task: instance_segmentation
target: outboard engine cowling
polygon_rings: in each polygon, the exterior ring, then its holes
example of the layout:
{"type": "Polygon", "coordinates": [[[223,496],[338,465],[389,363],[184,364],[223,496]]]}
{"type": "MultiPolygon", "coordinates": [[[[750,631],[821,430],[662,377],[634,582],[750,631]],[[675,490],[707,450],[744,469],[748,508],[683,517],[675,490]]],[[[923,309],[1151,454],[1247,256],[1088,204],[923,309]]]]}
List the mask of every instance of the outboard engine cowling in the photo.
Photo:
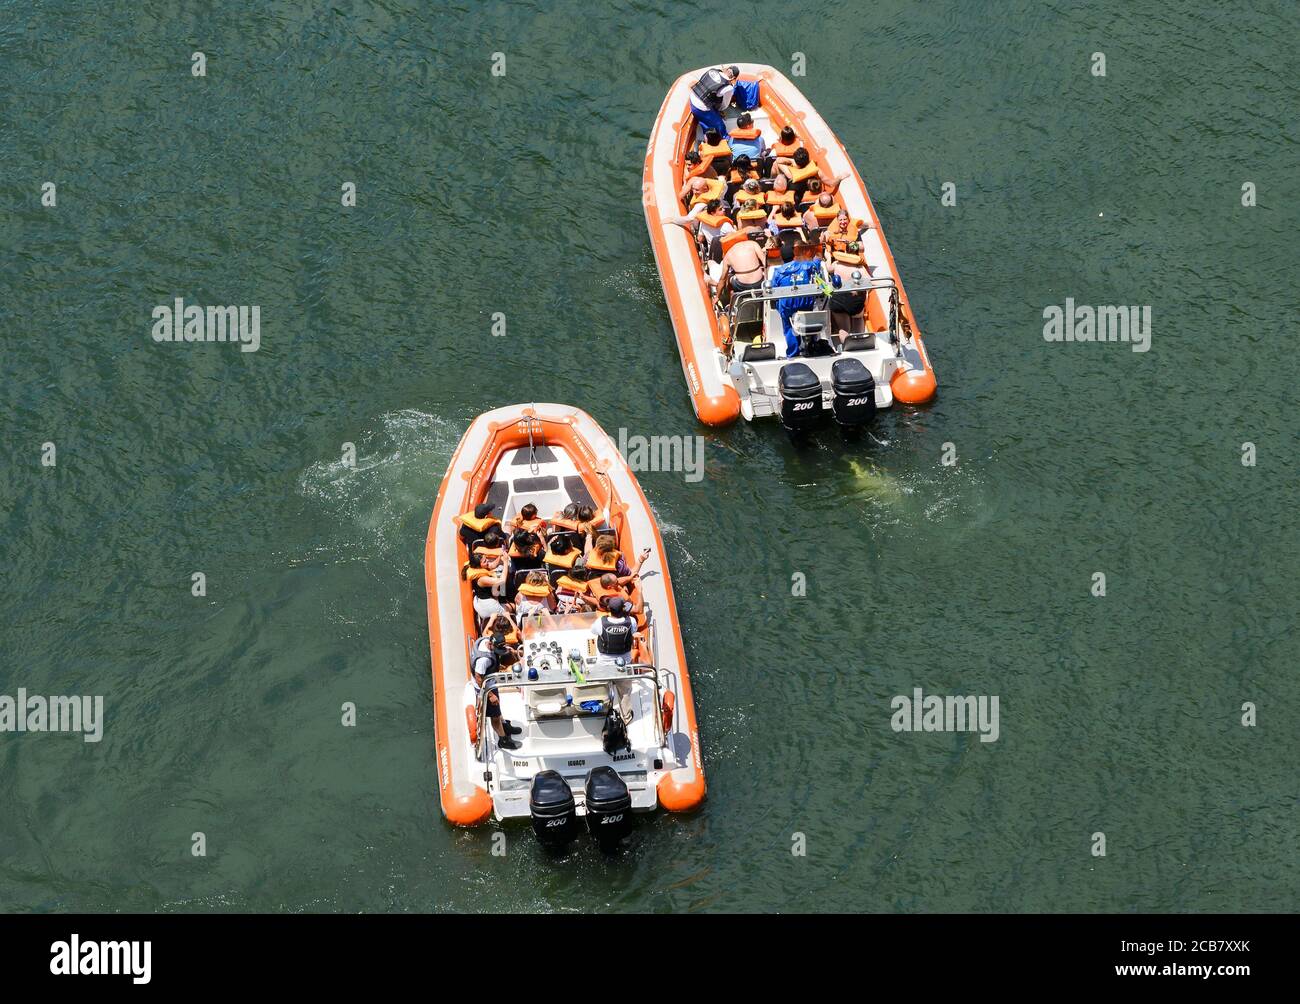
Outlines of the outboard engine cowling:
{"type": "Polygon", "coordinates": [[[586,821],[589,832],[604,846],[611,846],[630,833],[633,826],[633,819],[630,794],[626,784],[614,769],[608,766],[598,766],[588,772],[585,782],[586,821]]]}
{"type": "Polygon", "coordinates": [[[875,392],[875,382],[870,372],[859,359],[852,358],[840,358],[833,363],[831,379],[833,394],[833,410],[835,421],[842,426],[855,426],[870,422],[876,413],[875,392]]]}
{"type": "Polygon", "coordinates": [[[531,785],[529,802],[532,826],[537,837],[543,844],[553,847],[562,846],[572,841],[577,834],[577,816],[574,795],[569,785],[559,773],[553,770],[544,770],[535,775],[531,785]]]}
{"type": "Polygon", "coordinates": [[[791,362],[783,366],[779,373],[778,382],[781,422],[788,431],[797,432],[815,427],[823,421],[822,392],[820,381],[810,367],[803,363],[791,362]]]}

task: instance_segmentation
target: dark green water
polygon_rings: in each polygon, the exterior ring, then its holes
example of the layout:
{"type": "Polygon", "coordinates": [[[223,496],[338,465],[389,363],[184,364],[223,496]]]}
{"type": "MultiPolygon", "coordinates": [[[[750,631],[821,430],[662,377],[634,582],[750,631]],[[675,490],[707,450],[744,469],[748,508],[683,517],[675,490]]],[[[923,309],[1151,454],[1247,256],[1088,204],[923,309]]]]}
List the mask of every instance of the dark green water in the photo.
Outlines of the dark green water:
{"type": "Polygon", "coordinates": [[[730,5],[727,20],[753,26],[743,46],[723,52],[698,4],[564,4],[272,3],[235,17],[223,5],[147,2],[0,7],[0,334],[3,338],[4,529],[0,693],[104,694],[108,724],[98,745],[65,735],[0,734],[0,907],[9,910],[871,910],[1294,910],[1300,889],[1297,783],[1296,285],[1297,63],[1292,5],[849,4],[730,5]],[[807,54],[801,86],[845,143],[871,189],[941,381],[932,407],[882,415],[873,438],[846,448],[831,434],[800,453],[771,424],[709,433],[704,481],[647,472],[641,479],[667,534],[711,787],[704,812],[650,821],[616,861],[583,847],[560,863],[544,861],[524,828],[509,829],[506,857],[492,856],[490,832],[452,832],[437,810],[421,553],[434,492],[460,432],[479,411],[523,399],[580,404],[614,434],[696,433],[642,220],[638,189],[644,145],[663,94],[678,72],[723,57],[789,66],[792,50],[807,54]],[[151,310],[179,295],[190,303],[261,305],[261,351],[152,342],[151,310]],[[889,700],[913,689],[1000,696],[1000,738],[891,732],[889,700]],[[1044,342],[1042,310],[1065,301],[1152,306],[1152,349],[1044,342]],[[207,53],[207,78],[190,76],[192,51],[207,53]],[[357,207],[339,205],[343,182],[357,182],[357,207]],[[338,722],[345,701],[359,706],[357,728],[338,722]],[[1258,727],[1241,726],[1242,703],[1258,705],[1258,727]],[[40,206],[44,181],[57,183],[57,207],[40,206]],[[355,470],[338,460],[345,441],[358,444],[355,470]],[[944,181],[957,184],[957,207],[939,204],[944,181]],[[190,595],[192,572],[207,574],[207,596],[190,595]],[[793,573],[807,575],[808,597],[790,596],[793,573]],[[190,855],[193,832],[207,834],[207,857],[190,855]],[[1106,572],[1107,596],[1089,594],[1094,571],[1106,572]],[[491,337],[493,312],[507,314],[507,336],[491,337]],[[45,441],[57,444],[57,467],[40,466],[45,441]],[[506,52],[506,76],[489,75],[494,51],[506,52]]]}

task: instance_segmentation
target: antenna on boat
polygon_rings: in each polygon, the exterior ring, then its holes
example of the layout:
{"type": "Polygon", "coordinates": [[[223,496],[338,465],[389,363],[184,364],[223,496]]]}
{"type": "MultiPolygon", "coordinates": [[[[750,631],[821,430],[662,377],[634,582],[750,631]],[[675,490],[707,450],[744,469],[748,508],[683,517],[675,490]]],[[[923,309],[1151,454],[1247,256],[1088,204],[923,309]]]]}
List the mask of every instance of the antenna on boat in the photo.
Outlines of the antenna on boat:
{"type": "Polygon", "coordinates": [[[532,407],[532,411],[528,416],[529,465],[531,474],[536,477],[540,471],[540,467],[536,459],[535,452],[536,448],[534,440],[533,429],[534,422],[536,421],[535,416],[536,405],[534,401],[532,407]]]}

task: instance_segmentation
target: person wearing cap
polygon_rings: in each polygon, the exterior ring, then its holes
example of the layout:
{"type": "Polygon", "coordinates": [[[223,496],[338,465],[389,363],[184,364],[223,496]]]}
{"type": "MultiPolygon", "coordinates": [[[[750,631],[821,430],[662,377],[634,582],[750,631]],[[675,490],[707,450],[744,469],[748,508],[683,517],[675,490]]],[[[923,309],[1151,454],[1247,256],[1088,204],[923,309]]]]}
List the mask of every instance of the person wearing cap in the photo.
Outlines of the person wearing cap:
{"type": "Polygon", "coordinates": [[[462,514],[457,518],[460,524],[459,535],[468,547],[475,540],[484,536],[488,530],[495,526],[500,526],[500,520],[492,515],[496,506],[490,503],[483,503],[478,505],[471,511],[462,514]]]}
{"type": "MultiPolygon", "coordinates": [[[[504,632],[498,631],[476,640],[471,651],[470,666],[470,682],[473,687],[475,700],[485,688],[486,678],[497,672],[502,666],[502,661],[510,652],[504,632]]],[[[522,729],[502,718],[499,697],[496,691],[496,681],[486,685],[486,714],[497,736],[498,746],[506,750],[517,750],[520,744],[511,737],[522,733],[522,729]]]]}
{"type": "Polygon", "coordinates": [[[627,657],[632,651],[636,622],[627,609],[629,605],[623,598],[615,596],[608,601],[609,614],[598,619],[592,627],[592,634],[596,637],[597,649],[602,656],[627,657]]]}
{"type": "Polygon", "coordinates": [[[691,113],[704,129],[715,129],[723,137],[729,136],[723,114],[730,107],[739,77],[739,66],[732,65],[724,68],[709,68],[690,89],[689,102],[691,113]]]}
{"type": "MultiPolygon", "coordinates": [[[[858,287],[871,277],[871,272],[863,256],[861,243],[853,241],[848,243],[843,251],[833,251],[828,269],[832,276],[838,276],[842,283],[858,287]]],[[[847,333],[852,330],[852,321],[863,314],[866,302],[867,291],[863,289],[850,290],[838,290],[829,297],[828,308],[831,313],[833,329],[840,333],[847,333]]]]}

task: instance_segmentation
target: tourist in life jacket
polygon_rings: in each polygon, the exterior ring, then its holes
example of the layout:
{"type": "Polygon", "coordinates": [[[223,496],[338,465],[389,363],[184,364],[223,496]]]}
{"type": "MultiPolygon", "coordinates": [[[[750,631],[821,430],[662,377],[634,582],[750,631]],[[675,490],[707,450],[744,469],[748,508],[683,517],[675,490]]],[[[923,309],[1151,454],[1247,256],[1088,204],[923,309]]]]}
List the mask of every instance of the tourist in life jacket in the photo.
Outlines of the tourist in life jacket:
{"type": "Polygon", "coordinates": [[[685,163],[684,178],[688,180],[699,177],[706,178],[716,177],[716,173],[713,169],[711,163],[704,161],[698,152],[692,150],[685,153],[685,163]]]}
{"type": "Polygon", "coordinates": [[[598,652],[602,655],[624,659],[629,656],[632,650],[636,624],[634,618],[628,614],[626,601],[617,596],[609,601],[609,613],[596,621],[591,630],[596,639],[598,652]]]}
{"type": "Polygon", "coordinates": [[[770,171],[775,172],[781,167],[793,163],[793,155],[802,145],[792,127],[786,125],[780,132],[778,142],[773,145],[770,150],[771,161],[770,166],[770,171]]]}
{"type": "Polygon", "coordinates": [[[483,637],[502,634],[507,651],[498,653],[503,667],[512,665],[519,660],[520,631],[517,625],[508,612],[502,611],[489,619],[485,625],[482,633],[483,637]]]}
{"type": "Polygon", "coordinates": [[[730,132],[729,141],[733,157],[738,161],[743,154],[753,163],[760,163],[766,156],[767,146],[759,128],[754,125],[750,112],[743,112],[738,116],[736,125],[730,132]]]}
{"type": "Polygon", "coordinates": [[[731,169],[727,177],[727,187],[725,195],[725,201],[734,208],[737,204],[735,195],[743,189],[746,182],[752,180],[757,184],[760,179],[759,173],[747,156],[741,155],[734,158],[731,169]]]}
{"type": "Polygon", "coordinates": [[[805,148],[799,146],[788,163],[783,163],[777,168],[778,172],[788,178],[797,201],[801,200],[809,183],[814,180],[819,181],[819,190],[834,193],[845,177],[837,177],[823,173],[805,148]]]}
{"type": "Polygon", "coordinates": [[[850,242],[860,242],[862,233],[872,228],[863,221],[852,219],[846,208],[840,208],[835,219],[827,228],[823,234],[826,262],[830,264],[836,251],[844,252],[850,242]]]}
{"type": "MultiPolygon", "coordinates": [[[[846,334],[854,330],[854,321],[862,316],[866,305],[867,290],[838,290],[830,296],[828,306],[831,316],[833,330],[838,334],[846,334]]],[[[863,255],[861,245],[855,241],[849,243],[844,251],[834,252],[828,268],[832,276],[838,276],[844,285],[855,286],[860,285],[872,275],[863,255]]]]}
{"type": "Polygon", "coordinates": [[[588,571],[583,560],[579,558],[566,572],[555,580],[554,585],[557,612],[562,613],[577,612],[589,609],[588,571]]]}
{"type": "Polygon", "coordinates": [[[462,514],[457,518],[460,523],[459,536],[468,546],[478,539],[484,536],[489,529],[500,525],[500,521],[492,515],[496,505],[488,503],[483,503],[476,506],[472,511],[462,514]]]}
{"type": "Polygon", "coordinates": [[[505,567],[499,560],[493,563],[494,567],[485,566],[483,557],[476,552],[471,554],[468,561],[462,568],[462,580],[471,584],[473,609],[480,618],[488,618],[503,611],[501,599],[505,594],[505,567]]]}
{"type": "Polygon", "coordinates": [[[586,537],[592,536],[599,527],[599,521],[592,506],[585,504],[578,504],[575,510],[576,520],[576,531],[586,537]]]}
{"type": "Polygon", "coordinates": [[[512,536],[508,553],[512,571],[541,567],[544,559],[544,552],[541,538],[535,533],[521,529],[512,536]]]}
{"type": "Polygon", "coordinates": [[[802,217],[796,210],[794,204],[790,201],[773,209],[768,221],[768,227],[780,249],[782,261],[788,263],[794,260],[795,244],[807,241],[802,217]]]}
{"type": "Polygon", "coordinates": [[[774,180],[772,187],[765,195],[765,202],[768,207],[797,204],[793,193],[790,189],[788,177],[778,174],[774,180]]]}
{"type": "Polygon", "coordinates": [[[717,130],[709,129],[699,143],[697,150],[703,162],[708,164],[717,177],[723,177],[729,172],[731,165],[732,150],[730,144],[717,130]]]}
{"type": "Polygon", "coordinates": [[[480,638],[473,644],[470,660],[471,680],[476,700],[486,686],[486,714],[497,737],[498,746],[506,751],[521,748],[512,736],[521,734],[523,730],[501,717],[501,709],[495,681],[488,685],[485,679],[500,670],[502,657],[507,651],[504,634],[498,633],[480,638]]]}
{"type": "Polygon", "coordinates": [[[495,562],[504,558],[505,552],[506,539],[500,527],[494,526],[489,529],[478,544],[473,548],[473,552],[483,558],[485,567],[495,567],[495,562]]]}
{"type": "Polygon", "coordinates": [[[537,569],[530,572],[523,583],[517,589],[515,601],[516,613],[521,617],[554,610],[554,598],[547,573],[543,570],[537,569]]]}
{"type": "Polygon", "coordinates": [[[837,219],[840,212],[834,201],[833,196],[828,193],[821,193],[816,200],[805,212],[803,216],[805,227],[809,234],[810,240],[818,240],[824,236],[824,230],[837,219]]]}
{"type": "Polygon", "coordinates": [[[690,89],[689,100],[691,112],[702,128],[716,130],[722,137],[729,134],[722,114],[730,107],[739,77],[739,68],[733,65],[723,68],[713,68],[706,71],[690,89]]]}
{"type": "Polygon", "coordinates": [[[561,510],[548,520],[548,531],[553,533],[558,532],[577,532],[577,503],[570,502],[561,510]]]}
{"type": "Polygon", "coordinates": [[[549,568],[564,569],[571,569],[575,563],[581,556],[577,548],[573,546],[571,538],[567,536],[561,536],[550,539],[543,560],[544,565],[549,568]]]}
{"type": "Polygon", "coordinates": [[[824,189],[820,178],[813,178],[807,184],[802,194],[798,199],[798,204],[801,211],[805,211],[809,207],[816,204],[823,193],[824,189]]]}
{"type": "Polygon", "coordinates": [[[738,196],[736,216],[737,227],[742,230],[766,226],[767,212],[764,192],[751,193],[747,190],[742,190],[738,196]]]}
{"type": "Polygon", "coordinates": [[[714,199],[705,204],[696,204],[686,216],[673,217],[663,221],[667,224],[676,224],[693,232],[697,242],[697,248],[702,258],[720,263],[722,254],[720,241],[723,236],[733,231],[735,227],[731,220],[723,210],[721,200],[714,199]]]}
{"type": "Polygon", "coordinates": [[[698,177],[687,180],[679,193],[681,199],[688,209],[697,204],[707,204],[710,200],[724,198],[727,186],[727,182],[722,178],[705,178],[698,177]]]}
{"type": "Polygon", "coordinates": [[[539,516],[536,504],[529,503],[523,506],[513,521],[509,525],[510,529],[515,532],[522,530],[541,535],[545,534],[547,521],[539,516]]]}
{"type": "Polygon", "coordinates": [[[614,574],[621,584],[629,581],[637,576],[642,565],[650,553],[650,548],[644,548],[638,556],[635,567],[630,567],[618,549],[614,537],[607,534],[600,537],[586,556],[586,567],[590,570],[603,574],[608,572],[614,574]]]}

